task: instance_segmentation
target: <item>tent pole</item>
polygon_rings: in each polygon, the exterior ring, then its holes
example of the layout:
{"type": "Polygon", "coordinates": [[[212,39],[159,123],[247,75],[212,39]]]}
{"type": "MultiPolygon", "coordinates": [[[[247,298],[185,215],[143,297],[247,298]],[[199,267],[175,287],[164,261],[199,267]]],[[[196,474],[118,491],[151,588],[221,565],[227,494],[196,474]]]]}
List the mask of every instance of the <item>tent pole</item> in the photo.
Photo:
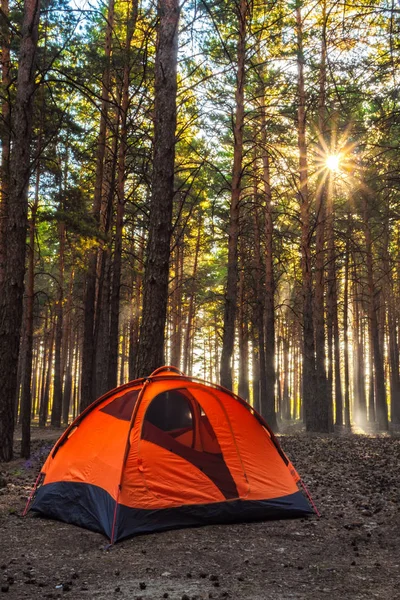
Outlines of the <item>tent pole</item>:
{"type": "Polygon", "coordinates": [[[40,478],[42,474],[43,473],[39,472],[33,488],[29,496],[24,510],[22,514],[23,517],[25,517],[28,511],[29,507],[30,504],[36,491],[40,478]]]}
{"type": "Polygon", "coordinates": [[[321,515],[318,510],[307,487],[301,478],[300,477],[300,482],[311,504],[315,512],[318,517],[321,517],[321,515]]]}

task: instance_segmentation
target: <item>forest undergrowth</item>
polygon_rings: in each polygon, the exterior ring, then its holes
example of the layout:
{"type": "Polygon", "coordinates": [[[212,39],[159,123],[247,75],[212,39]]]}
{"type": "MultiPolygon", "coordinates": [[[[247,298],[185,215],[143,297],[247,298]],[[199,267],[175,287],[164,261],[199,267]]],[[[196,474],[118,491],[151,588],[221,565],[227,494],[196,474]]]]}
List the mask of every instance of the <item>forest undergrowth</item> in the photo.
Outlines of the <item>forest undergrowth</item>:
{"type": "Polygon", "coordinates": [[[224,598],[262,600],[312,600],[330,598],[358,600],[400,598],[400,487],[400,436],[334,435],[310,435],[291,433],[280,437],[281,444],[309,488],[322,517],[184,529],[137,537],[119,543],[111,548],[103,536],[71,525],[33,516],[21,517],[25,502],[40,467],[57,435],[57,431],[36,429],[34,435],[32,460],[26,462],[20,459],[0,467],[0,587],[2,596],[14,599],[70,598],[76,600],[91,598],[196,600],[224,598]]]}

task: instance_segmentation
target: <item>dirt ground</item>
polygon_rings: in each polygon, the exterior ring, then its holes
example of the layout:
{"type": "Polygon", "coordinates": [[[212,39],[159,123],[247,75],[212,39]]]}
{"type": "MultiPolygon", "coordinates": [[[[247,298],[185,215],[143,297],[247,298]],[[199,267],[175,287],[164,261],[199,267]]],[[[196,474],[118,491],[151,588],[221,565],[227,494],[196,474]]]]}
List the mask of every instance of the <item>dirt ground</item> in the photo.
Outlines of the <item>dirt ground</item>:
{"type": "Polygon", "coordinates": [[[280,436],[281,443],[311,491],[322,516],[303,519],[185,529],[137,537],[119,543],[110,549],[104,536],[74,526],[29,515],[22,519],[21,513],[37,472],[58,433],[36,430],[33,459],[27,462],[20,460],[0,467],[0,597],[15,599],[69,598],[74,599],[151,599],[190,600],[230,598],[237,600],[275,600],[400,599],[400,437],[346,436],[307,436],[300,434],[280,436]]]}

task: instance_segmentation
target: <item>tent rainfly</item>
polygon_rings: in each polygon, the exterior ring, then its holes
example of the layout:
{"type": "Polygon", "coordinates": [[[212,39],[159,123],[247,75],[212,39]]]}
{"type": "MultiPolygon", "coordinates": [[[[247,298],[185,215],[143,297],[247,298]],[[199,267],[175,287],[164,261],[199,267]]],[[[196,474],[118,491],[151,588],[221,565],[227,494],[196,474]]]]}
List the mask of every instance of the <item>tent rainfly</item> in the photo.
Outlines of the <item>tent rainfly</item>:
{"type": "Polygon", "coordinates": [[[94,402],[76,418],[55,444],[42,468],[26,508],[47,516],[103,533],[115,542],[132,535],[188,526],[306,516],[314,511],[299,489],[300,477],[282,450],[275,436],[261,416],[246,402],[226,389],[185,375],[173,367],[161,367],[148,377],[134,381],[110,391],[94,402]]]}

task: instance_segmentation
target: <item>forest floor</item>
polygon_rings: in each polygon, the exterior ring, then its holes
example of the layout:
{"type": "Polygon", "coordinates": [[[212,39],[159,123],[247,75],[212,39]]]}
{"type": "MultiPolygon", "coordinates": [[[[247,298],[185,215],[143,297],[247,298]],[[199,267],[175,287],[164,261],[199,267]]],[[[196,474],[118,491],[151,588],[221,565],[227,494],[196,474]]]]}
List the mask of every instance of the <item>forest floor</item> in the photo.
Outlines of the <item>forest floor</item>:
{"type": "Polygon", "coordinates": [[[104,536],[74,526],[29,515],[22,519],[21,513],[39,468],[59,432],[35,430],[32,461],[16,460],[0,468],[0,597],[15,599],[69,598],[76,600],[97,599],[190,600],[230,598],[237,600],[339,600],[400,599],[400,436],[309,436],[297,433],[280,436],[281,444],[308,486],[322,516],[303,519],[185,529],[136,537],[119,543],[110,549],[104,536]]]}

